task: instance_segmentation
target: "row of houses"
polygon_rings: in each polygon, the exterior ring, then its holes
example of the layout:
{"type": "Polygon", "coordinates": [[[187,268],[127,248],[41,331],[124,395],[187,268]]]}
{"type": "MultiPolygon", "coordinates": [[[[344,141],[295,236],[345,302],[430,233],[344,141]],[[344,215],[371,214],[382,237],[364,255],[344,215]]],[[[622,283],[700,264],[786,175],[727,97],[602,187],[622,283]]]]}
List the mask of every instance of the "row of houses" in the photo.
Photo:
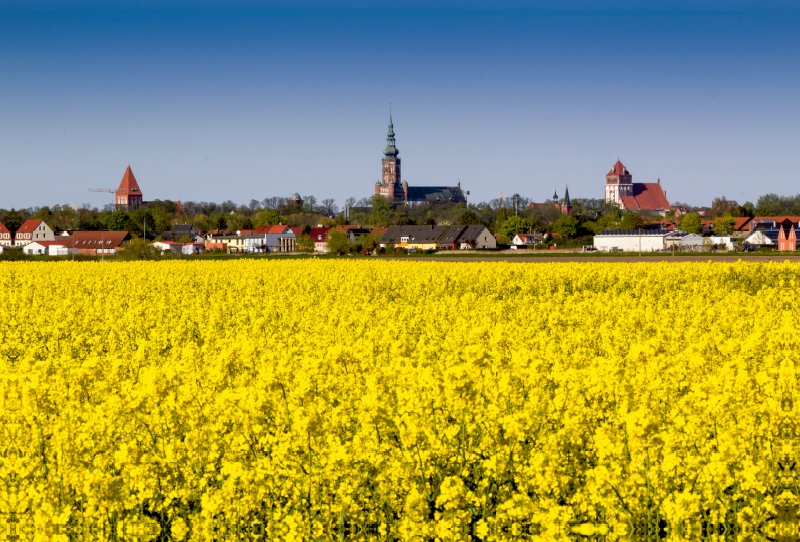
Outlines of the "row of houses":
{"type": "Polygon", "coordinates": [[[421,250],[446,249],[488,249],[497,247],[495,236],[484,226],[480,225],[454,225],[450,226],[390,226],[379,239],[379,243],[382,248],[391,245],[412,251],[421,250]]]}

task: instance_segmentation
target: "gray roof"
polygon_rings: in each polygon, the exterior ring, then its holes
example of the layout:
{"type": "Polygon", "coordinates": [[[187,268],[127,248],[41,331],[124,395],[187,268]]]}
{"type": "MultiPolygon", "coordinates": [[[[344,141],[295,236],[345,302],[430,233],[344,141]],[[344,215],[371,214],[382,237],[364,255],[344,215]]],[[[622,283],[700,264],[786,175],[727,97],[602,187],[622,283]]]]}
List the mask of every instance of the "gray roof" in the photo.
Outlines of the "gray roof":
{"type": "Polygon", "coordinates": [[[461,202],[466,201],[463,191],[458,187],[444,187],[408,186],[408,201],[440,201],[444,202],[446,201],[461,202]]]}
{"type": "Polygon", "coordinates": [[[482,225],[472,225],[467,227],[459,239],[459,242],[473,242],[477,240],[480,235],[482,235],[486,227],[482,225]]]}
{"type": "Polygon", "coordinates": [[[395,244],[401,242],[401,237],[408,237],[410,242],[421,243],[430,243],[438,241],[442,234],[447,230],[448,226],[390,226],[380,239],[380,243],[384,244],[389,243],[395,244]]]}
{"type": "Polygon", "coordinates": [[[449,227],[442,237],[437,241],[440,243],[456,243],[467,228],[467,226],[459,225],[455,225],[449,227]]]}

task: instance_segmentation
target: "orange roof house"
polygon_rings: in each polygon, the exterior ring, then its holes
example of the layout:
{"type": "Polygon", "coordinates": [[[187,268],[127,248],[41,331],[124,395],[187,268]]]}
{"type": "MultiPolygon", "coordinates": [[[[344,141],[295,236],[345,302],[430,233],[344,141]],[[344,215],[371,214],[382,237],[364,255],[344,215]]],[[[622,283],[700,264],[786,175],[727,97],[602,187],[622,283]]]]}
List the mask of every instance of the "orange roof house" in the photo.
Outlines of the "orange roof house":
{"type": "Polygon", "coordinates": [[[124,174],[116,193],[116,203],[117,209],[129,212],[138,209],[143,203],[143,198],[141,190],[129,165],[124,174]]]}

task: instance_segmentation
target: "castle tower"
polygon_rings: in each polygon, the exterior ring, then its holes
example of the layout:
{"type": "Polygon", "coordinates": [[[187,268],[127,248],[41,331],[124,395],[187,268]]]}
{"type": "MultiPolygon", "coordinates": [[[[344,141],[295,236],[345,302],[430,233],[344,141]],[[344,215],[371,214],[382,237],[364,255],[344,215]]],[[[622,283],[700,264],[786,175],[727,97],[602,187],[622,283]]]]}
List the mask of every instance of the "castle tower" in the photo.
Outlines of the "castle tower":
{"type": "Polygon", "coordinates": [[[142,193],[129,165],[124,174],[116,193],[116,205],[117,209],[129,212],[138,209],[142,204],[142,193]]]}
{"type": "Polygon", "coordinates": [[[632,176],[619,159],[606,176],[605,191],[605,202],[620,205],[622,196],[633,196],[633,189],[632,176]]]}
{"type": "Polygon", "coordinates": [[[406,193],[405,188],[401,182],[401,160],[399,157],[399,151],[395,145],[395,135],[393,129],[392,115],[390,111],[390,117],[387,136],[387,143],[382,161],[382,175],[381,180],[375,185],[375,194],[380,195],[391,201],[405,201],[406,197],[406,193]]]}

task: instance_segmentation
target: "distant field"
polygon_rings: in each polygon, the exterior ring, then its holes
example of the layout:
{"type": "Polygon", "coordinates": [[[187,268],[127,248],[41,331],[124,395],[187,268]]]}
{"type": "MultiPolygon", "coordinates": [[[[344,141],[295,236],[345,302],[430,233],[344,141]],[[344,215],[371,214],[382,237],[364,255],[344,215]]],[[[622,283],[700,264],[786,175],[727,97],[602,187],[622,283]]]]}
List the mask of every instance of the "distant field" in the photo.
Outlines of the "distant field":
{"type": "Polygon", "coordinates": [[[3,286],[0,345],[0,495],[2,528],[44,539],[54,533],[64,539],[128,539],[139,533],[171,533],[174,540],[211,540],[261,533],[286,539],[339,538],[355,532],[396,539],[503,540],[542,533],[549,541],[576,532],[620,539],[654,526],[695,539],[711,531],[774,534],[796,504],[794,460],[799,441],[794,422],[800,414],[796,286],[800,280],[800,265],[784,263],[556,263],[526,266],[501,262],[464,264],[356,258],[286,259],[269,260],[35,264],[0,263],[3,286]]]}

